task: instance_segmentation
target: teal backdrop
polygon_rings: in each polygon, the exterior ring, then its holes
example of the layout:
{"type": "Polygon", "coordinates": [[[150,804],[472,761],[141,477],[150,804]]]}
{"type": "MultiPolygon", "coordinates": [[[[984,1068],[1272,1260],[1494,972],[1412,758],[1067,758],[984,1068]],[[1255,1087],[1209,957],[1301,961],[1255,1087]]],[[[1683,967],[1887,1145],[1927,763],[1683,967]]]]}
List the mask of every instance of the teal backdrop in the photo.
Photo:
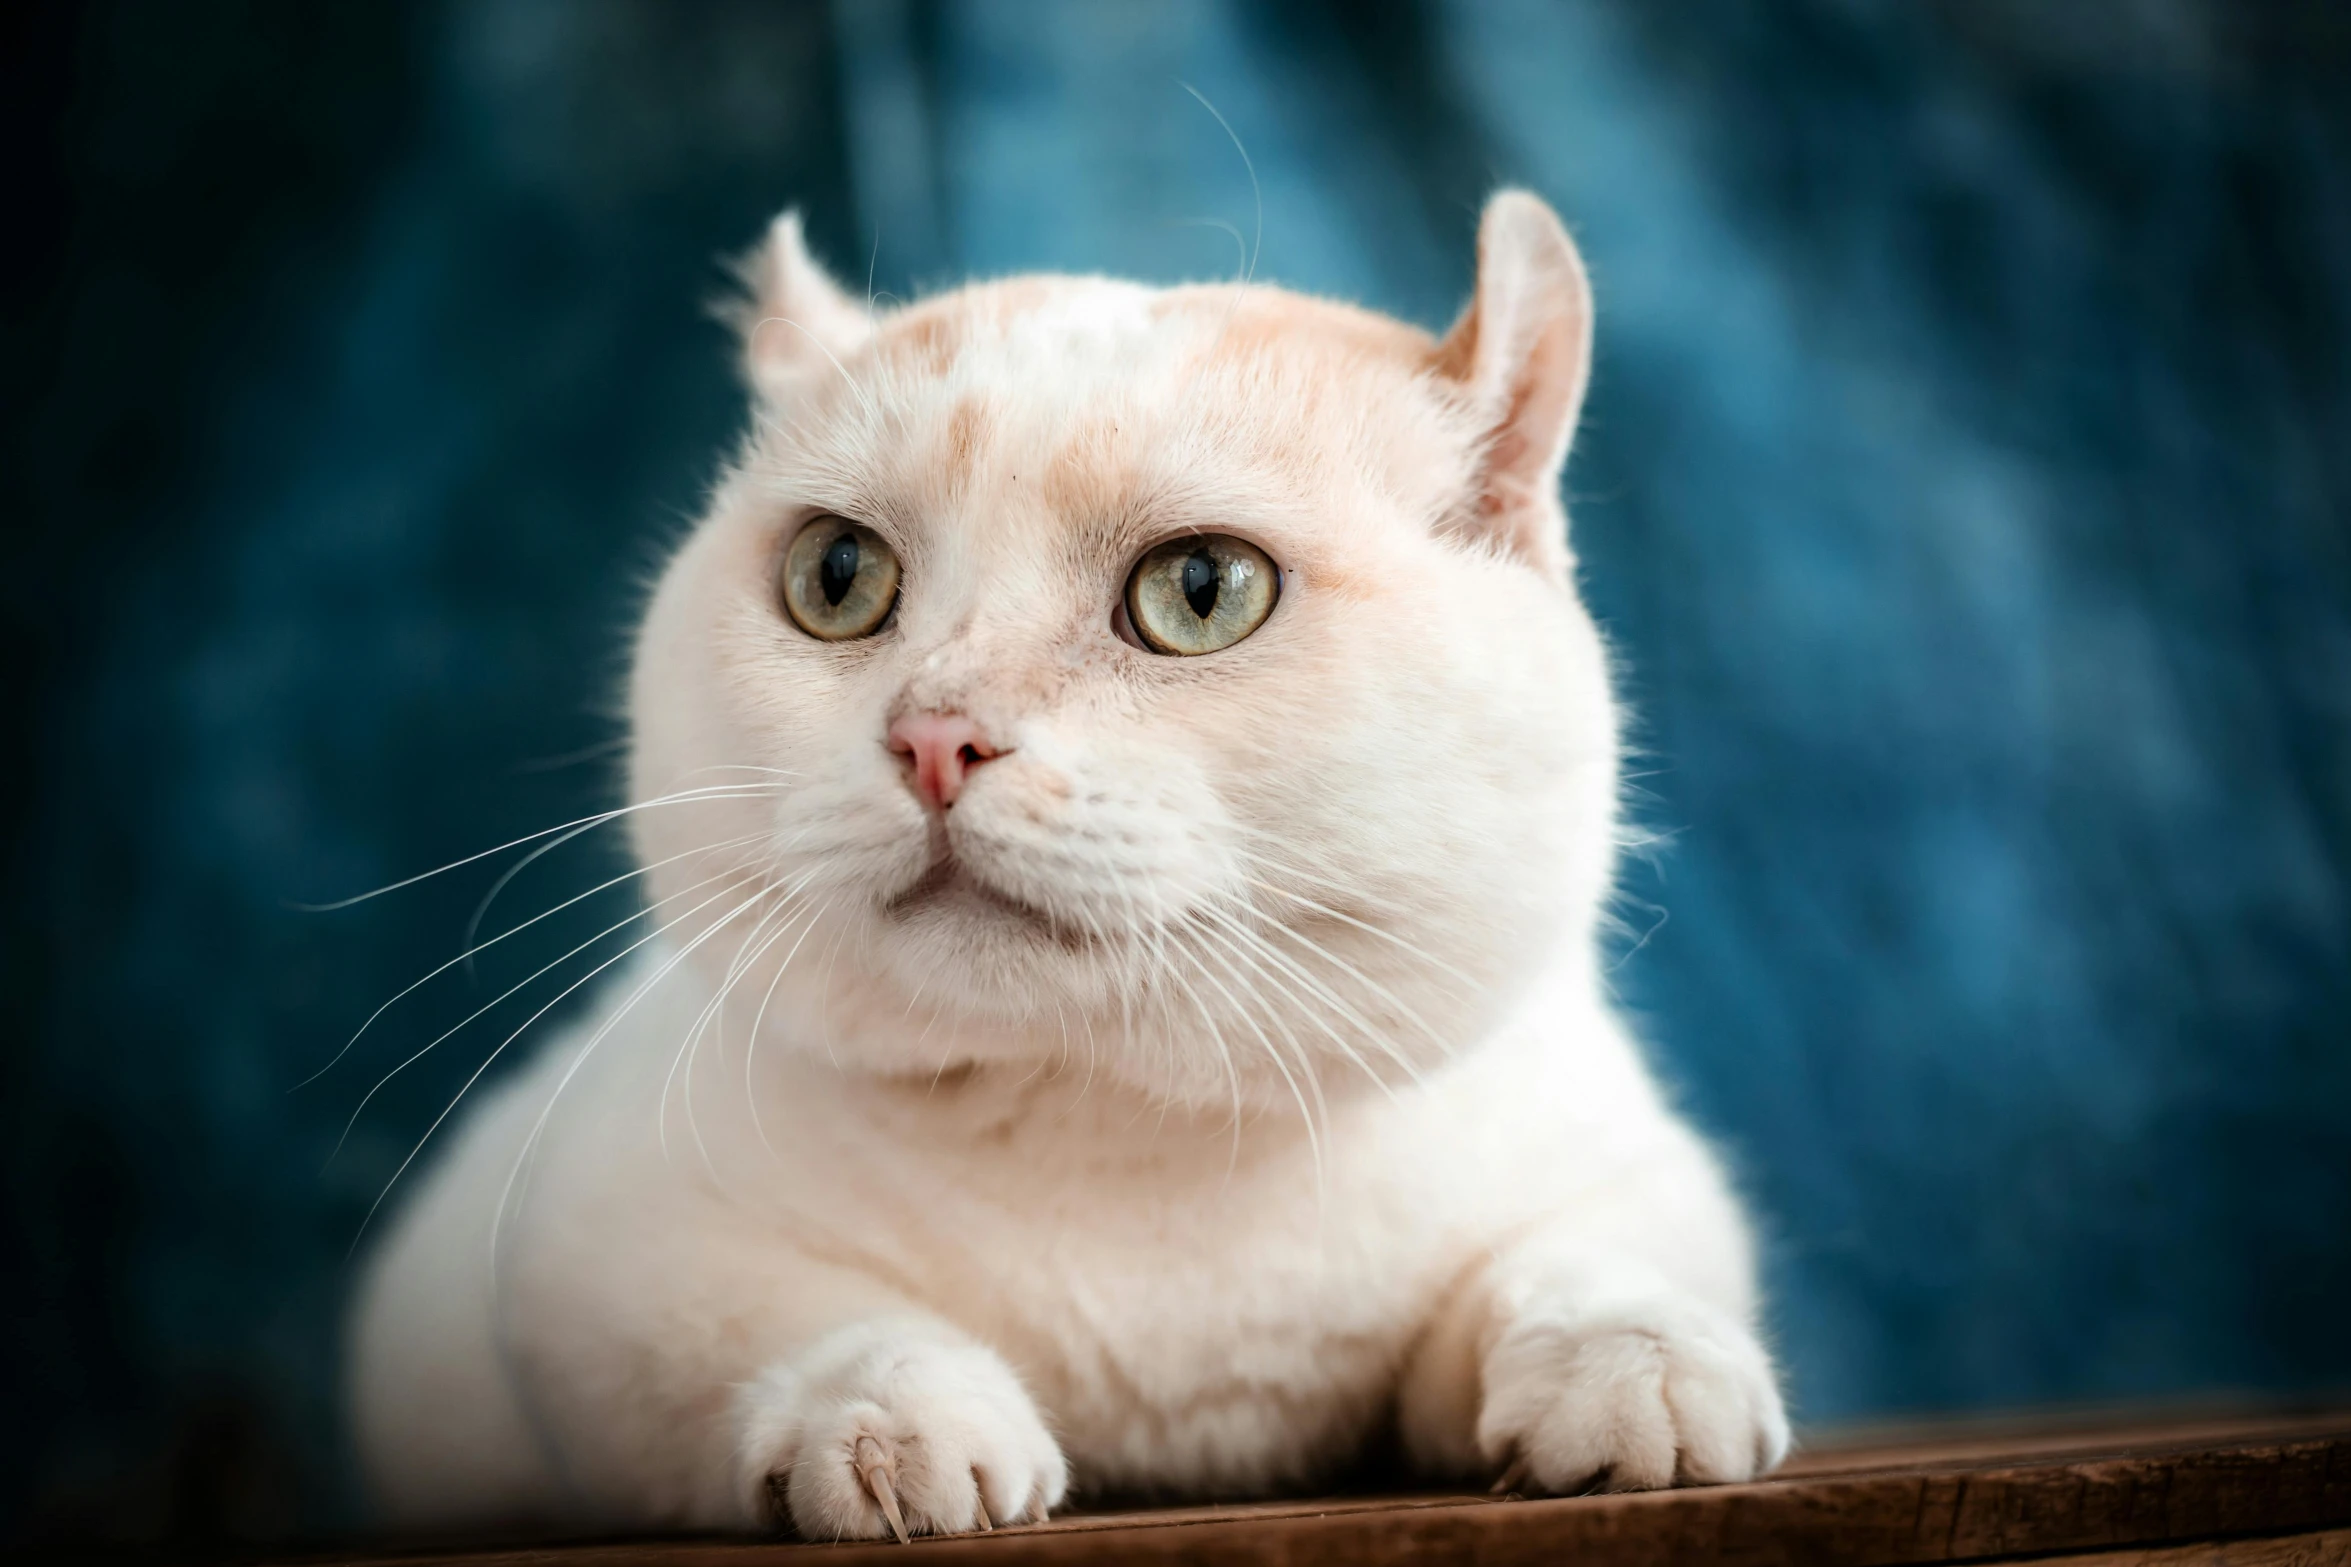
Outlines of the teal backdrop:
{"type": "MultiPolygon", "coordinates": [[[[1802,1420],[2248,1390],[2310,1396],[2351,1376],[2351,21],[2339,7],[2184,0],[2117,6],[1478,0],[1175,4],[497,0],[393,6],[116,1],[20,11],[5,61],[15,216],[7,259],[6,873],[0,1508],[10,1537],[217,1540],[346,1526],[356,1503],[337,1429],[336,1336],[354,1238],[416,1139],[521,1014],[503,1012],[367,1090],[502,985],[627,911],[605,894],[415,996],[306,1087],[376,1004],[459,949],[491,862],[331,915],[300,910],[590,812],[614,799],[614,692],[637,595],[745,416],[708,302],[730,252],[789,202],[851,285],[903,300],[968,275],[1041,268],[1197,279],[1237,269],[1441,326],[1466,296],[1480,197],[1516,181],[1556,202],[1588,253],[1601,301],[1597,378],[1568,482],[1588,591],[1624,659],[1650,850],[1630,866],[1612,975],[1682,1103],[1723,1144],[1765,1224],[1773,1334],[1802,1420]]],[[[519,875],[490,918],[529,915],[613,873],[616,848],[592,835],[519,875]]]]}

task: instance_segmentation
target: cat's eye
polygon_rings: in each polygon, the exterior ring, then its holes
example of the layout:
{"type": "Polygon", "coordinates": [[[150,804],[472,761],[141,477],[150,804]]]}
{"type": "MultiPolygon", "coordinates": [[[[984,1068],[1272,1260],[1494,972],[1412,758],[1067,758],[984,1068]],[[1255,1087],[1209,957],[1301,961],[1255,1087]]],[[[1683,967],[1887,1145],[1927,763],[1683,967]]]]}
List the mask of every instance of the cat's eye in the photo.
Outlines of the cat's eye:
{"type": "Polygon", "coordinates": [[[781,576],[781,595],[786,612],[800,628],[823,640],[850,640],[872,634],[887,618],[899,592],[900,568],[894,553],[877,533],[846,518],[829,514],[816,517],[800,530],[786,550],[781,576]]]}
{"type": "Polygon", "coordinates": [[[1230,535],[1204,534],[1170,539],[1147,552],[1135,565],[1126,585],[1124,603],[1132,629],[1147,649],[1164,654],[1189,656],[1215,652],[1241,641],[1265,622],[1279,593],[1279,571],[1269,557],[1254,545],[1230,535]]]}

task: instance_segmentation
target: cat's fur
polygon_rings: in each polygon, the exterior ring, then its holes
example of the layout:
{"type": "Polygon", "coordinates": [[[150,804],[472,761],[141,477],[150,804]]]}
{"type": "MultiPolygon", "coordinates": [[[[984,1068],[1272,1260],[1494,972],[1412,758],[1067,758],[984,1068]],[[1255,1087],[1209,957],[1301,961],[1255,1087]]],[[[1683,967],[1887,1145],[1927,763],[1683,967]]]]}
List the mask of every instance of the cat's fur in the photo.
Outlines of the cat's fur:
{"type": "Polygon", "coordinates": [[[1263,286],[1148,287],[1052,276],[983,284],[878,315],[841,295],[781,219],[756,265],[746,331],[757,427],[653,597],[636,653],[631,825],[666,934],[612,971],[602,1004],[472,1112],[371,1262],[358,1306],[351,1382],[364,1467],[392,1519],[442,1527],[528,1519],[622,1527],[794,1525],[812,1536],[884,1535],[884,1490],[916,1532],[1041,1516],[1075,1486],[1229,1495],[1314,1483],[1391,1429],[1426,1471],[1555,1489],[1743,1479],[1777,1462],[1787,1443],[1740,1214],[1707,1150],[1667,1109],[1605,997],[1594,949],[1617,836],[1617,730],[1602,642],[1577,598],[1557,482],[1589,369],[1590,295],[1572,243],[1539,199],[1503,192],[1484,214],[1475,300],[1447,337],[1263,286]],[[1254,636],[1204,658],[1149,654],[1113,626],[1122,580],[1144,549],[1193,529],[1246,536],[1283,568],[1280,603],[1254,636]],[[864,641],[818,642],[778,610],[775,563],[797,525],[825,511],[869,524],[904,562],[896,617],[864,641]],[[885,726],[914,711],[967,714],[1000,750],[945,813],[919,799],[885,726]]]}

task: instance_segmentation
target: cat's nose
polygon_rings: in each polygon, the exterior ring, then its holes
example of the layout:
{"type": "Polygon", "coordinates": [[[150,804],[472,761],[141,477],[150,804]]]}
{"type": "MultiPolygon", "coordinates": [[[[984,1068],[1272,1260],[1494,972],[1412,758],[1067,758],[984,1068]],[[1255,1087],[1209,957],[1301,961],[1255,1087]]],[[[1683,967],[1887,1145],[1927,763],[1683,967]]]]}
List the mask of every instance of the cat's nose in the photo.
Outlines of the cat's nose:
{"type": "Polygon", "coordinates": [[[887,746],[911,764],[914,787],[924,799],[943,810],[954,805],[972,771],[1004,750],[988,742],[978,724],[964,715],[951,713],[919,713],[896,718],[887,730],[887,746]]]}

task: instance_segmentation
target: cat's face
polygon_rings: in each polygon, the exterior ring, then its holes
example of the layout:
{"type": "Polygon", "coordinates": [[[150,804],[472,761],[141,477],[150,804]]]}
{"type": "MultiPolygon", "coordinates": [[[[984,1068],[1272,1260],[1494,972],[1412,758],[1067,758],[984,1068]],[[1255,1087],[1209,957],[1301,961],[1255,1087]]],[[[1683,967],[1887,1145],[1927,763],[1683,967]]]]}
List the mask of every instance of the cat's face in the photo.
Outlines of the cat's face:
{"type": "Polygon", "coordinates": [[[1488,211],[1478,304],[1443,345],[1387,319],[1262,288],[1149,289],[1097,280],[1029,279],[979,286],[873,319],[836,293],[781,223],[761,264],[750,360],[762,410],[743,459],[663,578],[642,633],[633,687],[635,800],[634,832],[672,942],[732,991],[727,1026],[889,1073],[1041,1055],[1192,1102],[1282,1099],[1427,1066],[1477,1036],[1533,966],[1587,933],[1610,857],[1616,742],[1600,644],[1570,585],[1555,475],[1582,386],[1588,316],[1580,270],[1547,208],[1507,195],[1488,211]]]}

